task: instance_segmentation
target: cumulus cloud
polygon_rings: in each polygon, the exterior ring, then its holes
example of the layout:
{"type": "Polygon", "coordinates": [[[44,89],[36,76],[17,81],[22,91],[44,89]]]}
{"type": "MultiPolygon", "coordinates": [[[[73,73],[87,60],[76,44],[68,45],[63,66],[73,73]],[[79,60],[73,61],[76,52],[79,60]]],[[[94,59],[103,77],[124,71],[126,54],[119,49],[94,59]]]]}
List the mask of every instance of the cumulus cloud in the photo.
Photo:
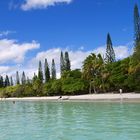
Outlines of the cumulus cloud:
{"type": "Polygon", "coordinates": [[[30,43],[21,43],[21,44],[19,43],[15,40],[1,39],[0,42],[0,64],[5,63],[11,61],[9,62],[21,63],[24,59],[27,52],[31,50],[36,49],[40,47],[40,44],[39,44],[34,41],[33,41],[30,43]]]}
{"type": "Polygon", "coordinates": [[[21,9],[26,11],[32,9],[36,9],[40,8],[38,9],[45,8],[46,8],[50,6],[55,6],[57,4],[63,3],[70,4],[68,3],[72,2],[72,0],[25,0],[25,2],[21,5],[21,9]]]}
{"type": "MultiPolygon", "coordinates": [[[[52,58],[53,60],[54,58],[57,68],[59,68],[60,60],[60,58],[61,48],[53,48],[55,49],[46,50],[48,51],[39,52],[36,56],[36,57],[32,59],[29,63],[30,66],[32,67],[36,65],[37,66],[40,59],[43,63],[44,61],[44,59],[47,58],[49,64],[51,65],[52,58]]],[[[81,68],[81,67],[83,60],[93,51],[88,51],[86,52],[79,50],[74,51],[65,49],[61,50],[64,52],[67,51],[69,52],[69,56],[71,61],[71,65],[72,69],[81,68]]]]}
{"type": "MultiPolygon", "coordinates": [[[[82,65],[83,62],[88,55],[92,53],[99,54],[99,53],[103,56],[105,56],[106,48],[105,44],[104,46],[103,46],[96,48],[93,50],[86,51],[82,50],[73,50],[66,48],[63,49],[59,48],[55,48],[40,52],[37,53],[35,57],[34,57],[25,65],[19,65],[12,67],[4,67],[3,65],[1,72],[0,70],[0,74],[3,73],[7,73],[10,75],[14,75],[17,70],[18,70],[21,75],[22,71],[25,71],[26,75],[32,78],[34,73],[38,74],[37,73],[38,69],[38,63],[40,59],[42,62],[42,67],[45,68],[43,67],[44,63],[44,59],[47,58],[50,68],[51,66],[51,62],[53,58],[55,61],[57,72],[57,78],[61,77],[60,76],[60,54],[62,50],[63,52],[67,51],[69,52],[69,56],[71,61],[71,68],[74,69],[81,69],[82,65]]],[[[114,48],[116,54],[116,58],[117,60],[125,58],[129,56],[132,52],[129,46],[124,45],[120,45],[115,47],[114,48]]],[[[23,47],[25,51],[28,50],[24,45],[26,46],[25,44],[23,45],[18,45],[22,48],[23,47]]],[[[17,57],[12,57],[16,60],[14,61],[18,60],[18,55],[15,56],[17,57]]],[[[29,44],[33,47],[27,47],[28,48],[36,48],[31,45],[31,44],[29,44]]],[[[5,44],[5,48],[10,45],[8,45],[7,46],[5,42],[5,44]]],[[[17,45],[16,41],[14,44],[16,44],[17,45]]],[[[1,55],[0,53],[0,57],[1,59],[1,55]]],[[[34,44],[36,44],[37,43],[33,43],[34,44]]],[[[17,53],[20,54],[20,52],[17,53]]],[[[12,42],[11,44],[13,44],[12,42]]],[[[1,50],[0,52],[1,54],[1,50]]],[[[20,61],[20,58],[19,59],[20,61]]]]}
{"type": "Polygon", "coordinates": [[[0,31],[0,38],[3,37],[7,36],[12,33],[15,33],[15,31],[11,31],[7,30],[8,31],[0,31]]]}
{"type": "MultiPolygon", "coordinates": [[[[114,48],[116,59],[119,60],[123,59],[127,57],[132,54],[132,52],[131,48],[130,48],[126,45],[122,45],[118,46],[115,46],[114,48]]],[[[98,49],[93,50],[93,53],[98,54],[100,53],[104,58],[105,56],[106,50],[106,46],[105,45],[103,46],[96,48],[98,49]]]]}
{"type": "Polygon", "coordinates": [[[10,68],[9,66],[0,66],[0,74],[4,74],[8,72],[9,72],[10,68]]]}
{"type": "MultiPolygon", "coordinates": [[[[106,47],[105,45],[100,47],[94,49],[94,50],[87,51],[79,50],[80,49],[76,50],[64,49],[58,48],[48,49],[50,50],[40,52],[30,61],[28,65],[29,65],[30,69],[34,69],[34,72],[38,72],[36,71],[35,70],[35,66],[37,70],[39,60],[41,60],[43,64],[44,63],[44,59],[47,58],[49,64],[51,67],[51,63],[52,59],[54,59],[56,64],[57,73],[57,77],[60,77],[60,57],[61,49],[63,52],[68,51],[69,53],[69,54],[71,62],[71,68],[74,69],[81,69],[82,65],[83,62],[88,55],[92,53],[99,54],[99,53],[103,56],[105,57],[106,47]]],[[[123,45],[118,46],[114,47],[115,52],[116,56],[116,59],[119,60],[127,57],[132,53],[129,48],[130,47],[123,45]]],[[[32,73],[33,75],[33,72],[32,73]]]]}

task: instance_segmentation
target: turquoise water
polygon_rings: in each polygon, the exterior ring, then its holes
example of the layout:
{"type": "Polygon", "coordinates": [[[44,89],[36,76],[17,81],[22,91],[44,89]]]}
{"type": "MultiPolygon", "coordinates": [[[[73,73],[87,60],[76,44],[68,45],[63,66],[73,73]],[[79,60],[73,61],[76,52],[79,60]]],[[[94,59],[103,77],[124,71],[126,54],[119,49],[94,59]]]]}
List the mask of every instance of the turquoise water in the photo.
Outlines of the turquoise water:
{"type": "Polygon", "coordinates": [[[107,103],[77,102],[47,102],[43,101],[31,102],[17,102],[14,104],[10,101],[5,102],[0,102],[0,140],[140,140],[140,103],[107,103]]]}

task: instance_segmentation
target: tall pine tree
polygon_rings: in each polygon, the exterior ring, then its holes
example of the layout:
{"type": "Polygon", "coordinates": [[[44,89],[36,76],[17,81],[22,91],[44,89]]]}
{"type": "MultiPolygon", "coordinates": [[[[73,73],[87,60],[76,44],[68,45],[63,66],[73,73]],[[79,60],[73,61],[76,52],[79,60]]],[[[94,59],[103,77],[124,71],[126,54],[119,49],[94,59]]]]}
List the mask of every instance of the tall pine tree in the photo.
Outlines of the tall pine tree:
{"type": "Polygon", "coordinates": [[[65,63],[63,53],[61,50],[60,63],[60,69],[61,77],[65,69],[65,63]]]}
{"type": "Polygon", "coordinates": [[[135,45],[133,57],[132,62],[133,65],[137,65],[140,61],[140,21],[139,10],[137,4],[136,4],[134,8],[134,40],[135,44],[133,45],[135,45]]]}
{"type": "Polygon", "coordinates": [[[134,36],[135,46],[138,46],[140,42],[140,21],[139,10],[137,4],[135,4],[134,11],[134,36]]]}
{"type": "Polygon", "coordinates": [[[46,58],[45,60],[44,68],[45,74],[45,83],[47,83],[50,79],[50,71],[49,66],[46,58]]]}
{"type": "Polygon", "coordinates": [[[32,80],[34,83],[37,79],[37,76],[34,72],[34,75],[32,80]]]}
{"type": "Polygon", "coordinates": [[[6,75],[5,82],[5,87],[10,86],[10,83],[8,75],[6,75]]]}
{"type": "Polygon", "coordinates": [[[20,84],[20,80],[18,70],[16,73],[16,84],[19,85],[20,84]]]}
{"type": "Polygon", "coordinates": [[[38,78],[41,82],[42,84],[43,82],[43,77],[42,64],[40,60],[39,63],[38,74],[38,78]]]}
{"type": "Polygon", "coordinates": [[[112,43],[111,38],[109,32],[107,35],[107,43],[106,54],[105,61],[106,63],[110,63],[115,62],[115,54],[112,43]]]}
{"type": "Polygon", "coordinates": [[[24,71],[23,71],[21,80],[22,84],[22,85],[26,84],[26,77],[24,71]]]}
{"type": "Polygon", "coordinates": [[[0,76],[0,88],[4,87],[4,83],[3,78],[4,77],[0,76]]]}
{"type": "Polygon", "coordinates": [[[71,66],[69,56],[68,52],[65,52],[65,69],[66,71],[70,71],[71,67],[70,69],[71,66]]]}
{"type": "Polygon", "coordinates": [[[27,84],[31,84],[31,81],[29,77],[27,75],[27,81],[26,79],[27,84]]]}
{"type": "Polygon", "coordinates": [[[10,86],[13,86],[14,85],[12,75],[10,78],[10,86]]]}
{"type": "Polygon", "coordinates": [[[53,80],[56,79],[56,69],[54,59],[52,59],[52,63],[51,72],[52,78],[53,80]]]}

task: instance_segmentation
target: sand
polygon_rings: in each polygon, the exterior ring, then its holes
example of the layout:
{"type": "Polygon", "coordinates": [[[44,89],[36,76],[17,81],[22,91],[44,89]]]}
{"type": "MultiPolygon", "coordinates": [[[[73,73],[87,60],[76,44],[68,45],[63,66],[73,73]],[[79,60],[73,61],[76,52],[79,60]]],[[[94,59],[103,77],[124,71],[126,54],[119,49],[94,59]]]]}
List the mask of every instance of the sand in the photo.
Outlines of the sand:
{"type": "Polygon", "coordinates": [[[63,98],[59,99],[60,96],[46,97],[32,97],[16,98],[1,98],[1,101],[6,101],[4,100],[9,101],[34,101],[41,100],[56,101],[108,101],[106,102],[111,101],[127,101],[140,102],[140,94],[130,93],[116,94],[109,93],[105,94],[89,94],[85,95],[69,96],[63,96],[61,97],[63,98]]]}

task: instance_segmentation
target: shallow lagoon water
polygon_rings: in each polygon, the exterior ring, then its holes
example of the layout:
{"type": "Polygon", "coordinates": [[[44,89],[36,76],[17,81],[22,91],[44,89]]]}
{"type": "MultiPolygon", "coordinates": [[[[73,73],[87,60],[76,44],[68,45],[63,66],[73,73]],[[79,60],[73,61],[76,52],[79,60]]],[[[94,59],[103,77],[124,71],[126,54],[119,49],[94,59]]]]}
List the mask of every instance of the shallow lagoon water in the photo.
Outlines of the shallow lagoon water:
{"type": "Polygon", "coordinates": [[[0,140],[140,140],[140,103],[104,103],[98,102],[100,103],[88,102],[58,102],[36,101],[17,101],[14,105],[12,101],[0,102],[0,140]]]}

